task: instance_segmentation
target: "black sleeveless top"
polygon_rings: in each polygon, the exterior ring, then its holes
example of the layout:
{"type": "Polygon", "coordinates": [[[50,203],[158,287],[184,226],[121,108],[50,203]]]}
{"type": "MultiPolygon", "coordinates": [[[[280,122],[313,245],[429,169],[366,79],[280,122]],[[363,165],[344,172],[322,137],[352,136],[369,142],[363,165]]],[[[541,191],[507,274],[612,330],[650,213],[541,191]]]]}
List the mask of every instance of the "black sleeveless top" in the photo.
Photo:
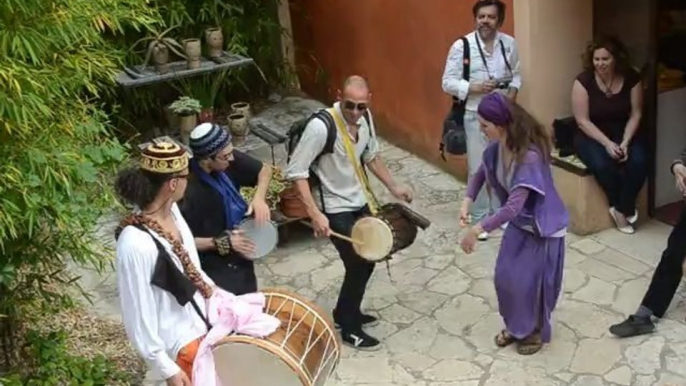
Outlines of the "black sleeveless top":
{"type": "Polygon", "coordinates": [[[608,97],[599,87],[595,79],[595,75],[593,71],[586,71],[577,76],[576,78],[587,91],[589,104],[589,117],[592,123],[598,127],[602,132],[610,138],[619,137],[623,135],[624,129],[631,115],[631,90],[641,81],[640,76],[635,70],[631,70],[624,77],[624,82],[622,88],[618,93],[608,97]]]}

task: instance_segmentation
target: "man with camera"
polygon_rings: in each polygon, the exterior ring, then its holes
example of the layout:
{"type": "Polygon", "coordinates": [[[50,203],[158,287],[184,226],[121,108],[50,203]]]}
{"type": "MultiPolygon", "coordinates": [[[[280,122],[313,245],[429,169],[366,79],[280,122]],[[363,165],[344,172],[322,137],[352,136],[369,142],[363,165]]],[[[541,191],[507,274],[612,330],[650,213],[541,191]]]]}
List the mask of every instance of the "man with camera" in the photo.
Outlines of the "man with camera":
{"type": "MultiPolygon", "coordinates": [[[[505,4],[499,0],[478,0],[472,9],[476,25],[476,30],[464,36],[469,45],[465,48],[463,38],[458,39],[450,48],[442,81],[443,90],[453,97],[454,107],[452,114],[462,114],[462,110],[455,107],[464,102],[464,124],[469,173],[469,179],[476,173],[481,163],[482,154],[488,142],[485,135],[481,132],[476,110],[482,97],[494,91],[501,92],[514,100],[521,85],[518,52],[514,38],[499,31],[505,19],[505,4]],[[465,68],[469,68],[469,74],[464,73],[465,68]]],[[[495,211],[499,205],[495,197],[490,198],[483,188],[471,207],[471,221],[477,223],[491,211],[495,211]]],[[[481,233],[479,239],[484,240],[488,238],[488,233],[481,233]]]]}

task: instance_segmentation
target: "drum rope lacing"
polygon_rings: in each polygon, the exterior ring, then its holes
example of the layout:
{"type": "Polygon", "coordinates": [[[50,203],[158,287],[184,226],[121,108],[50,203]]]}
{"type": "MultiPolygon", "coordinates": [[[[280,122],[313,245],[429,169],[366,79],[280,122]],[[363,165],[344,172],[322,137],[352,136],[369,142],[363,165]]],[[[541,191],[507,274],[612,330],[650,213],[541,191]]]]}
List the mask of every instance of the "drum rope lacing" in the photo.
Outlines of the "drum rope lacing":
{"type": "MultiPolygon", "coordinates": [[[[335,108],[330,108],[329,112],[333,117],[338,131],[341,136],[347,155],[355,171],[358,180],[366,197],[370,213],[374,216],[377,216],[380,205],[370,186],[366,173],[363,171],[363,167],[356,156],[352,142],[351,136],[343,119],[335,108]]],[[[390,258],[385,260],[389,280],[393,285],[393,280],[391,275],[389,262],[390,258]]],[[[369,129],[371,138],[372,135],[372,129],[370,125],[369,129]]]]}

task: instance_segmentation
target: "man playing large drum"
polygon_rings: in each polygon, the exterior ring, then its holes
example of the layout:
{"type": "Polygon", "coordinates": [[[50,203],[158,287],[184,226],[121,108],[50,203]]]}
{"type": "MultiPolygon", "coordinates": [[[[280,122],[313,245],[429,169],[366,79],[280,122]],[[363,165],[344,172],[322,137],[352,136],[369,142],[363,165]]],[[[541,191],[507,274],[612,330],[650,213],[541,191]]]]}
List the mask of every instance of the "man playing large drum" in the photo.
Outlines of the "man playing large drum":
{"type": "Polygon", "coordinates": [[[265,197],[271,177],[271,167],[239,151],[234,151],[229,133],[221,127],[207,122],[195,128],[190,135],[190,146],[194,156],[190,163],[190,174],[187,191],[179,206],[194,236],[203,268],[219,287],[236,295],[240,295],[257,291],[257,281],[254,270],[254,262],[249,259],[255,250],[255,244],[236,228],[247,213],[253,212],[259,223],[265,223],[270,217],[270,210],[265,201],[265,197]],[[241,186],[256,186],[255,198],[249,206],[239,192],[241,186]]]}
{"type": "Polygon", "coordinates": [[[201,315],[206,315],[206,299],[211,296],[214,283],[201,269],[192,235],[176,204],[186,190],[188,174],[188,153],[176,144],[163,141],[149,146],[144,150],[139,166],[123,170],[117,177],[116,191],[125,202],[135,207],[135,211],[121,223],[116,232],[117,277],[124,324],[131,342],[158,378],[166,379],[168,386],[190,386],[190,375],[192,364],[184,359],[208,329],[201,315]],[[170,269],[181,266],[183,271],[170,269]]]}
{"type": "MultiPolygon", "coordinates": [[[[361,76],[352,76],[347,79],[337,101],[331,110],[333,121],[339,123],[332,152],[323,154],[330,128],[324,120],[318,117],[309,121],[293,153],[285,173],[287,179],[294,182],[305,206],[316,236],[331,236],[331,231],[348,237],[357,219],[369,213],[368,205],[371,195],[369,189],[360,183],[358,176],[360,160],[371,170],[396,198],[409,202],[413,199],[411,190],[396,183],[379,155],[379,145],[376,139],[373,121],[368,113],[371,95],[366,81],[361,76]],[[308,179],[313,172],[320,184],[320,196],[315,202],[308,179]]],[[[341,328],[343,342],[360,349],[378,348],[379,341],[364,332],[362,326],[375,322],[377,318],[361,313],[360,306],[369,280],[373,271],[375,264],[360,257],[355,251],[351,243],[340,238],[331,237],[345,268],[345,276],[333,315],[335,323],[341,328]]]]}

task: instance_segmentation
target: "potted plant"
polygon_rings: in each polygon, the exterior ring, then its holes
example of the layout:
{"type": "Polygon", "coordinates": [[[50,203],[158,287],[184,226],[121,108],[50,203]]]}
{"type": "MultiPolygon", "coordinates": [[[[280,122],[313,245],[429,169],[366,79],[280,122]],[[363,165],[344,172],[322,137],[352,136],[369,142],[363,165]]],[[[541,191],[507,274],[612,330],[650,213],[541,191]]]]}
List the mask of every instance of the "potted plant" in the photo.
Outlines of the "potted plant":
{"type": "Polygon", "coordinates": [[[176,27],[171,27],[161,33],[153,32],[153,36],[149,36],[138,40],[132,45],[132,49],[142,42],[151,41],[148,45],[143,66],[144,68],[151,59],[158,73],[163,74],[168,73],[170,68],[169,59],[169,51],[171,51],[178,56],[187,59],[186,55],[183,53],[184,49],[183,46],[174,39],[165,36],[176,27]]]}
{"type": "Polygon", "coordinates": [[[190,133],[197,124],[197,114],[201,111],[201,106],[198,100],[186,96],[182,96],[170,105],[171,111],[179,117],[179,129],[182,141],[184,144],[188,145],[190,133]]]}

